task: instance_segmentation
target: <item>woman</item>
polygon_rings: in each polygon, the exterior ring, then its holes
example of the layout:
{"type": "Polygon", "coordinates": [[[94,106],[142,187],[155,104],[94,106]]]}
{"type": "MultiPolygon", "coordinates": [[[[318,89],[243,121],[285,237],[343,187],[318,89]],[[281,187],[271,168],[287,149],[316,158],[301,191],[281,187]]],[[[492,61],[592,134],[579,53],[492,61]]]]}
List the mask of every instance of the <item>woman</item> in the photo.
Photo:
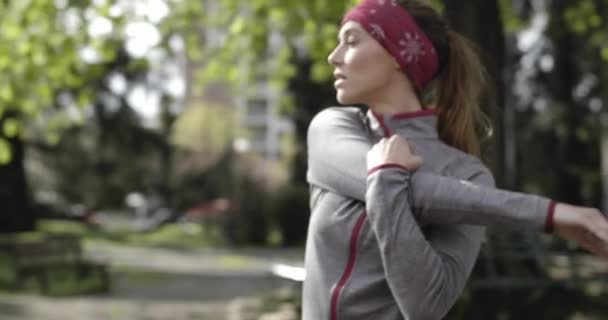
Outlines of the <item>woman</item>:
{"type": "Polygon", "coordinates": [[[437,13],[419,1],[365,0],[345,15],[339,37],[339,43],[328,59],[335,68],[337,99],[342,104],[366,104],[371,109],[365,114],[351,107],[330,108],[319,113],[310,124],[308,135],[309,169],[312,214],[309,227],[305,261],[307,274],[303,290],[303,319],[441,319],[461,293],[479,252],[484,225],[508,224],[513,227],[538,228],[574,240],[597,254],[608,256],[608,222],[597,210],[558,204],[546,198],[494,189],[492,175],[476,157],[479,151],[474,129],[477,100],[482,81],[482,69],[464,39],[448,29],[437,13]],[[422,99],[428,96],[437,108],[422,109],[422,99]]]}

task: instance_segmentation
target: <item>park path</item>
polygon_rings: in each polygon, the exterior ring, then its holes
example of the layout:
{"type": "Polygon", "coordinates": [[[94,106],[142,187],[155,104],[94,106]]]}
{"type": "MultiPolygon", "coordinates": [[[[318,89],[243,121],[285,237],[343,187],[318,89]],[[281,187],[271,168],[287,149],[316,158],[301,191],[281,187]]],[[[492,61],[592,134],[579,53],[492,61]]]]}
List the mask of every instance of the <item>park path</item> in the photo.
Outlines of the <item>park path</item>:
{"type": "MultiPolygon", "coordinates": [[[[0,319],[5,320],[111,320],[158,320],[162,319],[189,320],[199,319],[222,320],[243,320],[256,319],[253,315],[261,308],[262,296],[279,292],[292,292],[299,289],[298,284],[273,275],[271,269],[277,262],[301,267],[303,259],[303,249],[206,249],[191,251],[120,246],[115,244],[92,242],[85,245],[87,255],[109,263],[112,280],[112,288],[110,294],[55,298],[27,295],[0,296],[0,319]]],[[[287,316],[281,319],[292,320],[287,316]]]]}

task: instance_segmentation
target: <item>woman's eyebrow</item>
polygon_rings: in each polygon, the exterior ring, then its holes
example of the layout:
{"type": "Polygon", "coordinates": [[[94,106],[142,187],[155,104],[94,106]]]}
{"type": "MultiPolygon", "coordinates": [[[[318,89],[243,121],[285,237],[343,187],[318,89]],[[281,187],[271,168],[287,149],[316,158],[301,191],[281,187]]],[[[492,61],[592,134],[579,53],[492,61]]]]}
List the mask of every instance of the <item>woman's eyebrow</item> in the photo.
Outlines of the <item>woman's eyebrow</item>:
{"type": "Polygon", "coordinates": [[[349,36],[347,35],[359,33],[359,30],[358,30],[354,28],[348,28],[350,29],[346,29],[341,35],[339,33],[338,38],[338,39],[342,38],[340,36],[342,35],[344,37],[349,36]]]}

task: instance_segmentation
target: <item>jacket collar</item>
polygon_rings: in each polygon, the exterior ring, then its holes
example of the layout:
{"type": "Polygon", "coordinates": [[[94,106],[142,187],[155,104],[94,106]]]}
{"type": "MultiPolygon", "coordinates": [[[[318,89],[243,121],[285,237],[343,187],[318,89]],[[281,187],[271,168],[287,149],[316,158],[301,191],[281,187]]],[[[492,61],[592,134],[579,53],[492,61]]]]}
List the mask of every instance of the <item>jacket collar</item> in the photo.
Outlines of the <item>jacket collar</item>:
{"type": "Polygon", "coordinates": [[[366,119],[373,135],[378,138],[387,137],[397,133],[402,135],[406,138],[437,138],[437,109],[433,108],[429,108],[418,111],[394,114],[385,114],[374,112],[368,109],[366,119]]]}

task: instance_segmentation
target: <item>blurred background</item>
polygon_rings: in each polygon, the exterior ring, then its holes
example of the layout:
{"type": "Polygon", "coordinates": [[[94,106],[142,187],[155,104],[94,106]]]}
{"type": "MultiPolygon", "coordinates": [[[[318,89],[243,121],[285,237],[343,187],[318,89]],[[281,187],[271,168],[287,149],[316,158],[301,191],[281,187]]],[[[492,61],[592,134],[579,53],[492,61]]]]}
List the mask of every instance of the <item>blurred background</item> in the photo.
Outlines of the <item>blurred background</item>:
{"type": "MultiPolygon", "coordinates": [[[[0,0],[0,316],[8,319],[299,319],[304,244],[309,213],[306,178],[306,129],[314,114],[335,103],[331,68],[325,59],[335,45],[341,16],[358,1],[216,0],[0,0]]],[[[544,195],[563,202],[596,207],[608,213],[608,47],[608,0],[437,0],[431,2],[455,28],[477,44],[490,74],[491,89],[486,92],[483,104],[494,125],[494,137],[484,145],[484,160],[492,169],[499,187],[544,195]]],[[[490,229],[471,282],[447,319],[608,319],[608,262],[594,258],[570,243],[537,233],[495,227],[490,229]]]]}

